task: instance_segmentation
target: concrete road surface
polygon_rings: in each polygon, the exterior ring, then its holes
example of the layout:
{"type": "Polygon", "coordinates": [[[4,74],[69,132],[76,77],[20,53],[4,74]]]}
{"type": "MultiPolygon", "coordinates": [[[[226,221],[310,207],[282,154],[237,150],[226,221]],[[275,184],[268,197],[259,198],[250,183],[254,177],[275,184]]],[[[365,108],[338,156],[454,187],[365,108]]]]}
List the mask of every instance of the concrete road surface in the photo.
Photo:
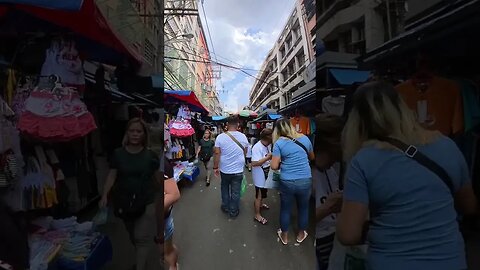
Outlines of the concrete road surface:
{"type": "MultiPolygon", "coordinates": [[[[175,205],[174,210],[175,231],[173,239],[180,251],[180,258],[179,263],[180,269],[188,270],[192,269],[199,270],[221,269],[238,270],[256,269],[261,270],[278,269],[282,270],[297,269],[315,270],[314,231],[313,223],[309,231],[309,237],[301,244],[295,244],[295,234],[290,234],[290,242],[288,246],[283,246],[275,233],[279,227],[279,212],[280,204],[278,192],[273,190],[269,191],[268,198],[265,202],[270,205],[270,210],[264,211],[264,215],[268,220],[267,226],[253,221],[254,212],[253,205],[255,190],[252,184],[251,173],[247,172],[247,178],[249,185],[245,194],[241,201],[240,215],[233,221],[220,210],[221,200],[219,179],[213,179],[209,187],[205,186],[204,168],[194,184],[183,186],[181,190],[182,196],[180,202],[175,205]]],[[[292,216],[292,224],[291,233],[297,227],[296,217],[296,209],[292,216]]]]}

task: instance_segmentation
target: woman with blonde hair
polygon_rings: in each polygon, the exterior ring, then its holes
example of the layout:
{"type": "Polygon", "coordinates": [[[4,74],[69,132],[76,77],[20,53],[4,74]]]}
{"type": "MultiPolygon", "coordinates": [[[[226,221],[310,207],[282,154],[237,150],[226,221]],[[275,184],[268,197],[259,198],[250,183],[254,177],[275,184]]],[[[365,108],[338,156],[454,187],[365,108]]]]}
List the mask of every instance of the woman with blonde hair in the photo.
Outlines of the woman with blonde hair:
{"type": "Polygon", "coordinates": [[[476,211],[476,200],[473,193],[466,163],[462,154],[453,141],[437,132],[427,131],[416,122],[414,114],[409,110],[392,85],[382,82],[372,82],[361,86],[353,96],[353,107],[346,125],[343,138],[345,157],[349,162],[343,196],[343,206],[337,222],[337,235],[340,242],[345,245],[357,245],[364,241],[364,232],[368,231],[368,239],[367,269],[384,269],[387,265],[390,270],[408,269],[412,270],[419,269],[455,270],[467,269],[463,239],[459,229],[456,210],[465,215],[476,211]],[[364,228],[369,214],[370,220],[368,230],[364,228]]]}
{"type": "Polygon", "coordinates": [[[115,150],[112,156],[110,164],[110,168],[103,191],[103,194],[99,204],[100,207],[106,207],[109,194],[113,187],[113,203],[115,215],[123,220],[130,237],[130,239],[136,250],[136,270],[146,270],[150,249],[154,247],[154,239],[156,235],[155,190],[155,180],[159,184],[163,184],[163,176],[159,170],[159,157],[152,151],[148,149],[148,138],[147,125],[139,118],[134,118],[129,121],[127,125],[122,147],[115,150]]]}
{"type": "Polygon", "coordinates": [[[314,159],[313,147],[308,137],[304,135],[297,133],[288,119],[281,119],[276,122],[273,134],[273,140],[274,144],[271,162],[271,169],[276,170],[280,169],[280,187],[281,199],[280,222],[281,227],[276,233],[284,245],[288,245],[288,232],[290,223],[291,209],[296,199],[298,211],[298,223],[299,231],[297,235],[296,242],[301,243],[306,239],[308,235],[307,231],[309,215],[309,200],[311,195],[312,183],[312,176],[309,161],[314,159]]]}

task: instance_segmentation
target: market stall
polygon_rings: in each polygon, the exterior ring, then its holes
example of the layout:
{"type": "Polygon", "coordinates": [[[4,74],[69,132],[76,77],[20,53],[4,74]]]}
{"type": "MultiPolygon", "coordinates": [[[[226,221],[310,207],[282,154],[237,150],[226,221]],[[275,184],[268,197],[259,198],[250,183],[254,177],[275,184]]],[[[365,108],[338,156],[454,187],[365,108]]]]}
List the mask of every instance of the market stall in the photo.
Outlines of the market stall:
{"type": "Polygon", "coordinates": [[[193,126],[197,126],[198,129],[198,124],[194,124],[197,118],[197,114],[207,114],[208,110],[201,104],[195,94],[191,91],[165,91],[164,95],[165,113],[164,134],[165,156],[170,161],[174,167],[174,177],[177,182],[184,179],[194,182],[200,171],[197,165],[193,162],[196,158],[195,151],[195,140],[194,136],[199,130],[195,130],[193,126]]]}
{"type": "Polygon", "coordinates": [[[0,4],[0,57],[3,61],[0,68],[0,199],[29,223],[36,225],[30,230],[31,269],[100,269],[105,262],[111,259],[112,248],[107,237],[97,233],[93,222],[77,223],[77,217],[81,211],[96,203],[109,167],[108,155],[121,144],[125,123],[134,115],[142,117],[149,116],[155,103],[118,91],[106,71],[107,64],[120,65],[138,65],[140,58],[116,36],[92,0],[85,0],[79,10],[67,11],[26,5],[0,4]]]}
{"type": "MultiPolygon", "coordinates": [[[[365,67],[374,69],[377,78],[389,81],[393,83],[408,105],[416,114],[419,122],[426,128],[439,131],[455,140],[462,151],[468,164],[475,193],[480,199],[480,70],[478,64],[480,58],[478,51],[480,40],[478,33],[480,26],[480,20],[477,15],[480,10],[480,0],[467,0],[465,1],[448,1],[407,20],[405,25],[405,32],[366,54],[358,59],[359,63],[365,67]]],[[[480,218],[474,226],[475,230],[480,231],[480,218]]]]}

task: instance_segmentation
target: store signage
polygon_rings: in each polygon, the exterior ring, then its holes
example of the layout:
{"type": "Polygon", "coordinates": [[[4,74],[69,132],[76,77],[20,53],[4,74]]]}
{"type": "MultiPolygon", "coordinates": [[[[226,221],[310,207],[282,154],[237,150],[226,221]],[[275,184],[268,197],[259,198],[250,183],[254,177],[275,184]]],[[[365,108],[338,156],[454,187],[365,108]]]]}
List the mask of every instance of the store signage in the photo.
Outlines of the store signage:
{"type": "Polygon", "coordinates": [[[77,11],[81,9],[84,0],[0,0],[0,4],[19,4],[28,5],[49,9],[60,10],[73,11],[77,11]]]}
{"type": "Polygon", "coordinates": [[[308,83],[316,78],[316,62],[314,59],[306,68],[303,74],[303,76],[305,83],[308,83]]]}

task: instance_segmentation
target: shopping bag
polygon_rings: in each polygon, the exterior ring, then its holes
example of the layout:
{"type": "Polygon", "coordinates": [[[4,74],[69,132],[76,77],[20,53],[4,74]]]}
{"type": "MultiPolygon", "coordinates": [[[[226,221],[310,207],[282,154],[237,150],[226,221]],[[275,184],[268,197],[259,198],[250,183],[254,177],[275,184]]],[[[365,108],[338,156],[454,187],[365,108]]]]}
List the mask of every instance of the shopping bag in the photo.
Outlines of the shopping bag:
{"type": "Polygon", "coordinates": [[[104,207],[102,208],[100,208],[95,216],[92,220],[93,222],[96,226],[100,226],[105,224],[107,223],[108,215],[108,208],[104,207]]]}
{"type": "Polygon", "coordinates": [[[247,181],[244,173],[241,185],[241,191],[240,193],[241,197],[243,196],[246,191],[247,187],[247,181]]]}
{"type": "Polygon", "coordinates": [[[277,189],[279,188],[280,178],[280,172],[278,171],[270,170],[268,174],[268,176],[265,182],[264,188],[269,189],[277,189]]]}
{"type": "Polygon", "coordinates": [[[349,246],[345,246],[341,244],[335,235],[335,238],[331,254],[330,253],[329,265],[328,270],[362,270],[366,269],[366,257],[367,245],[349,246]]]}

